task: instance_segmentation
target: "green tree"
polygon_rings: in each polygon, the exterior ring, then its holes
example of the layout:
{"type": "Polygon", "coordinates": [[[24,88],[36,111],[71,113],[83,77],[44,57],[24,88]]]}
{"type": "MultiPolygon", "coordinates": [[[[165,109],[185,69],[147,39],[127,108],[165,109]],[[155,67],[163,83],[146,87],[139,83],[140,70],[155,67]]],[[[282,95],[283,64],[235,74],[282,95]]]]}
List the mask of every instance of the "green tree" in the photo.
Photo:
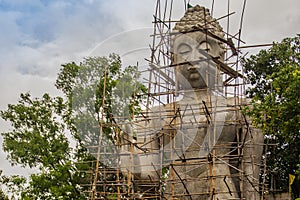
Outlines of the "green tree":
{"type": "MultiPolygon", "coordinates": [[[[118,144],[120,137],[120,128],[119,124],[125,121],[131,120],[132,115],[137,114],[141,109],[139,105],[145,99],[143,94],[147,91],[146,87],[138,80],[140,74],[137,70],[137,66],[129,66],[122,70],[120,56],[112,53],[108,58],[104,57],[100,57],[86,58],[79,66],[74,63],[70,63],[63,65],[55,85],[64,92],[68,99],[73,113],[73,123],[80,139],[84,145],[88,148],[89,152],[96,157],[97,149],[100,146],[100,152],[107,152],[107,154],[101,156],[100,165],[100,171],[105,168],[118,166],[118,144]],[[98,144],[99,140],[99,135],[100,123],[103,131],[100,145],[98,144]]],[[[97,178],[102,182],[109,181],[115,181],[117,177],[113,174],[99,174],[97,178]]],[[[113,192],[117,190],[113,187],[100,187],[96,190],[106,192],[113,192]]]]}
{"type": "MultiPolygon", "coordinates": [[[[33,98],[29,93],[21,94],[19,102],[15,105],[9,104],[7,110],[1,112],[1,117],[11,123],[13,129],[9,132],[3,133],[3,148],[8,154],[8,158],[13,165],[20,165],[24,167],[37,167],[39,172],[30,176],[27,183],[19,181],[24,179],[20,177],[10,178],[6,185],[12,188],[14,181],[23,186],[17,195],[24,199],[86,199],[83,191],[89,189],[86,185],[91,183],[94,173],[88,174],[88,170],[95,170],[95,159],[93,149],[88,150],[86,146],[98,144],[99,130],[99,123],[105,123],[104,135],[106,144],[115,144],[117,138],[116,132],[111,124],[116,122],[114,116],[126,111],[126,107],[139,109],[138,102],[142,101],[143,97],[137,93],[146,91],[145,86],[136,81],[139,75],[136,71],[136,67],[128,67],[122,70],[120,57],[114,54],[107,57],[100,57],[86,58],[79,66],[73,62],[62,65],[55,86],[62,91],[65,96],[59,97],[52,97],[48,94],[44,94],[41,98],[33,98]],[[136,89],[126,94],[118,92],[123,79],[126,79],[127,87],[136,89]]],[[[104,179],[113,179],[116,177],[110,176],[104,179]]],[[[115,188],[105,188],[108,192],[115,188]]],[[[113,163],[100,163],[101,166],[113,163]]],[[[133,109],[129,109],[129,112],[135,111],[133,109]]],[[[107,150],[116,150],[112,148],[107,150]]]]}
{"type": "Polygon", "coordinates": [[[0,170],[0,200],[9,200],[9,199],[6,193],[3,191],[3,187],[7,179],[5,175],[4,177],[2,174],[2,170],[0,170]]]}
{"type": "MultiPolygon", "coordinates": [[[[145,86],[140,82],[138,80],[140,74],[135,66],[129,66],[124,69],[122,69],[121,61],[119,56],[115,54],[111,54],[108,58],[104,57],[94,57],[86,58],[79,66],[74,63],[70,63],[63,65],[56,83],[56,87],[62,90],[69,100],[70,106],[72,108],[74,119],[74,124],[80,137],[86,146],[94,146],[98,139],[99,123],[102,119],[107,125],[112,124],[126,120],[130,120],[132,113],[137,114],[140,110],[139,103],[145,98],[140,94],[144,94],[147,90],[145,86]],[[103,117],[101,114],[103,110],[103,117]]],[[[110,127],[105,130],[105,137],[114,142],[116,138],[110,127]]]]}
{"type": "Polygon", "coordinates": [[[26,167],[37,167],[40,171],[39,173],[30,175],[29,185],[20,194],[23,199],[84,199],[80,192],[78,183],[75,181],[78,175],[74,161],[79,160],[84,154],[77,154],[71,146],[66,132],[73,133],[67,130],[65,124],[72,122],[66,121],[64,116],[68,114],[68,110],[62,98],[60,97],[51,98],[48,94],[44,94],[41,99],[33,98],[27,93],[21,94],[18,104],[14,105],[9,104],[7,110],[1,112],[2,118],[11,122],[13,130],[6,133],[2,133],[4,139],[3,148],[8,154],[8,158],[13,165],[17,164],[26,167]]]}
{"type": "MultiPolygon", "coordinates": [[[[284,39],[281,43],[274,43],[270,49],[260,51],[257,55],[253,55],[249,58],[243,60],[246,74],[251,85],[247,92],[252,99],[252,106],[247,111],[255,125],[261,128],[265,135],[266,142],[276,144],[276,147],[270,147],[265,149],[268,168],[266,178],[268,184],[274,183],[275,189],[288,191],[288,174],[296,174],[300,163],[299,157],[300,153],[300,106],[299,108],[300,99],[300,35],[295,36],[297,37],[284,39]]],[[[294,190],[295,197],[299,196],[299,191],[294,190]]]]}
{"type": "MultiPolygon", "coordinates": [[[[16,176],[11,176],[9,177],[1,174],[3,173],[0,170],[0,182],[5,192],[2,191],[2,193],[0,192],[3,196],[5,200],[7,199],[14,200],[19,199],[21,192],[19,191],[23,191],[25,186],[26,180],[24,177],[16,176]]],[[[2,197],[1,195],[0,196],[2,197]]]]}
{"type": "Polygon", "coordinates": [[[2,190],[0,190],[0,200],[9,200],[7,196],[7,194],[6,196],[2,190]]]}

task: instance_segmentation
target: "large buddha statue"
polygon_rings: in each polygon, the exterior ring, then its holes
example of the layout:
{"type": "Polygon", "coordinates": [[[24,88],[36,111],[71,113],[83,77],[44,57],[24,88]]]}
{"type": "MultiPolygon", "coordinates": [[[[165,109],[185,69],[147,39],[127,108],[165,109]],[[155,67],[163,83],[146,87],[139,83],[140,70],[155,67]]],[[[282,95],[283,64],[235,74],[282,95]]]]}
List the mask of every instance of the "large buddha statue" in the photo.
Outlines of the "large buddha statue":
{"type": "Polygon", "coordinates": [[[146,183],[156,183],[165,178],[164,197],[168,199],[238,199],[242,198],[251,199],[258,199],[257,186],[255,182],[258,178],[259,168],[254,164],[260,161],[260,157],[254,157],[261,154],[261,148],[254,150],[250,139],[254,137],[256,141],[262,142],[262,135],[252,127],[243,125],[242,120],[248,120],[242,118],[237,106],[234,106],[235,102],[241,102],[236,96],[228,99],[223,96],[223,84],[218,63],[223,62],[225,53],[224,36],[222,29],[218,22],[210,16],[208,9],[196,6],[187,10],[183,18],[176,24],[172,34],[172,64],[175,68],[177,94],[182,98],[176,102],[152,108],[147,120],[125,125],[123,129],[125,139],[122,147],[121,154],[121,168],[124,175],[132,175],[137,182],[144,183],[140,188],[141,194],[151,190],[151,184],[147,185],[146,183]],[[162,168],[168,169],[166,174],[162,173],[162,168]]]}

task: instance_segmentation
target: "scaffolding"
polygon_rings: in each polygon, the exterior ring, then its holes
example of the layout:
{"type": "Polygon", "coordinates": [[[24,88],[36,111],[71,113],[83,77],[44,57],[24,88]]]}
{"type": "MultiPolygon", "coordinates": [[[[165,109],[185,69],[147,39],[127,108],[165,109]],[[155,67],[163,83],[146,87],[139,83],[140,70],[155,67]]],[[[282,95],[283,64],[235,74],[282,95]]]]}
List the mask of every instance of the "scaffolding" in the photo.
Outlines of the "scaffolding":
{"type": "MultiPolygon", "coordinates": [[[[173,38],[179,33],[174,33],[173,27],[181,20],[173,20],[173,0],[157,0],[155,7],[151,51],[148,69],[142,72],[149,74],[145,82],[148,89],[145,102],[141,105],[142,111],[135,115],[131,115],[131,120],[122,120],[122,116],[114,116],[118,123],[109,125],[118,136],[115,142],[103,141],[103,124],[99,122],[99,140],[97,146],[92,147],[96,160],[90,164],[90,190],[86,191],[90,200],[103,199],[260,199],[260,194],[264,193],[265,186],[260,183],[258,175],[261,168],[262,149],[264,145],[263,140],[258,139],[260,131],[251,126],[250,120],[241,112],[241,108],[249,103],[245,95],[245,81],[240,61],[245,54],[241,54],[243,48],[247,48],[241,38],[245,1],[242,8],[239,27],[237,33],[229,33],[230,18],[235,12],[230,12],[228,0],[228,7],[223,16],[212,19],[216,21],[226,21],[227,27],[223,32],[224,38],[210,32],[210,20],[197,29],[207,37],[216,39],[225,49],[224,60],[217,57],[207,56],[208,62],[213,62],[217,69],[216,74],[221,77],[222,90],[211,92],[211,88],[195,89],[180,88],[176,71],[178,64],[174,62],[173,38]],[[225,133],[231,132],[231,139],[225,133]],[[203,132],[208,136],[198,136],[203,132]]],[[[186,0],[184,4],[186,10],[190,9],[186,0]]],[[[214,0],[211,7],[211,16],[214,10],[214,0]]],[[[134,98],[138,95],[134,90],[133,96],[134,98]]],[[[215,78],[216,83],[221,80],[215,78]]],[[[100,116],[104,116],[103,112],[100,116]]]]}

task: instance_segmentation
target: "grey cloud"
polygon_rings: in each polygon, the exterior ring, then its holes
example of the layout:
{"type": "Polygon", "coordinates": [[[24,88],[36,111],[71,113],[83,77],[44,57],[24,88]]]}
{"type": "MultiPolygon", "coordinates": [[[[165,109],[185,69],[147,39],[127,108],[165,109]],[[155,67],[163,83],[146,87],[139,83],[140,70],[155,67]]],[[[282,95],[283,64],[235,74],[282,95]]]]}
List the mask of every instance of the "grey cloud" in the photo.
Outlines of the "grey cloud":
{"type": "Polygon", "coordinates": [[[286,37],[294,37],[300,31],[299,26],[300,12],[299,14],[300,1],[296,0],[277,1],[267,0],[261,1],[257,0],[253,0],[248,2],[247,13],[245,24],[245,35],[251,43],[260,43],[265,42],[280,41],[286,37]]]}

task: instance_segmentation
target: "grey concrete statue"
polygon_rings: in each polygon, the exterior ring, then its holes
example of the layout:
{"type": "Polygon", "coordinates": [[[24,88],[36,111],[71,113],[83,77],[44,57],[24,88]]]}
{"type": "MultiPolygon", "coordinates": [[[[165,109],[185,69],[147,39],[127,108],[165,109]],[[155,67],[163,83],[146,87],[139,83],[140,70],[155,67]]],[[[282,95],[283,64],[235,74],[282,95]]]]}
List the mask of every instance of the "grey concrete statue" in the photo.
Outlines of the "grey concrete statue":
{"type": "MultiPolygon", "coordinates": [[[[225,46],[221,40],[225,37],[218,22],[210,16],[208,9],[196,6],[187,10],[184,16],[175,26],[172,38],[173,64],[175,65],[177,94],[182,97],[179,101],[163,106],[154,107],[147,120],[123,126],[125,141],[131,141],[131,144],[124,142],[122,148],[121,165],[123,174],[133,176],[138,181],[156,184],[163,177],[167,177],[164,193],[165,199],[220,199],[258,199],[258,186],[253,179],[258,179],[259,167],[255,165],[260,163],[261,148],[254,149],[250,141],[251,136],[258,142],[262,143],[263,139],[260,132],[250,127],[243,126],[240,120],[249,120],[241,118],[241,113],[233,106],[237,101],[242,102],[236,97],[226,99],[223,95],[223,85],[219,67],[214,60],[224,61],[225,46]],[[168,174],[162,174],[162,168],[167,168],[168,174]]],[[[151,184],[139,187],[142,193],[151,190],[151,184]]]]}

